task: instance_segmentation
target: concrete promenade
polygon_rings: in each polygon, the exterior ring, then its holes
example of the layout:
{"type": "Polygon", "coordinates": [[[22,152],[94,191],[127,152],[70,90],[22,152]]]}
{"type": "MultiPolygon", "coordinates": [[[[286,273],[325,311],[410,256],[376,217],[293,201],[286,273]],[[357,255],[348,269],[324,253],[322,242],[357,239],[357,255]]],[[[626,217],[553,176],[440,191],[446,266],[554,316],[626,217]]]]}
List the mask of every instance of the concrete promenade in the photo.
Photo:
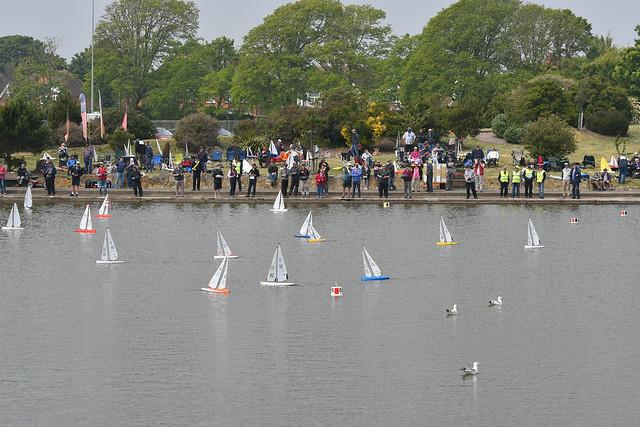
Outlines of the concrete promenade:
{"type": "MultiPolygon", "coordinates": [[[[570,198],[562,198],[562,194],[557,192],[547,192],[544,199],[539,199],[535,193],[533,199],[525,199],[522,195],[515,199],[500,199],[498,190],[488,190],[478,194],[478,200],[466,199],[466,193],[461,190],[447,191],[437,190],[432,193],[418,192],[413,194],[413,199],[404,199],[402,191],[390,191],[388,200],[379,198],[376,191],[370,190],[362,193],[362,198],[342,199],[339,192],[331,192],[327,198],[317,199],[313,192],[309,198],[291,197],[285,200],[286,205],[341,204],[381,204],[387,201],[392,204],[420,205],[435,204],[464,205],[490,204],[495,205],[589,205],[640,204],[640,191],[584,191],[580,200],[574,200],[570,198]]],[[[231,198],[226,191],[221,198],[214,198],[212,190],[204,189],[198,192],[186,191],[183,198],[176,198],[173,189],[144,189],[144,198],[135,197],[130,189],[119,190],[109,189],[109,195],[111,202],[144,204],[149,203],[223,203],[272,204],[277,194],[273,189],[258,191],[255,198],[247,198],[244,192],[231,198]]],[[[32,189],[34,204],[43,203],[79,203],[98,202],[102,200],[97,189],[81,189],[79,197],[69,197],[69,188],[59,188],[55,197],[48,197],[45,188],[32,189]]],[[[13,188],[8,189],[9,194],[5,197],[0,197],[0,204],[11,204],[16,203],[21,207],[24,196],[25,188],[13,188]]]]}

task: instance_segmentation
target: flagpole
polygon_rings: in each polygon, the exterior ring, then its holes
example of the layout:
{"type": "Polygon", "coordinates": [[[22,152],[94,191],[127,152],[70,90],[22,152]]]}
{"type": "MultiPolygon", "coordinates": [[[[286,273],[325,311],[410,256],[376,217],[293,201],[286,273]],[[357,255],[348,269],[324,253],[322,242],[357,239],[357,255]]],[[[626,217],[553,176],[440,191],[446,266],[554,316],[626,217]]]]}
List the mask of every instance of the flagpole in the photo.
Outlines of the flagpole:
{"type": "Polygon", "coordinates": [[[94,114],[94,44],[95,22],[95,0],[92,0],[92,23],[91,46],[91,113],[94,114]]]}

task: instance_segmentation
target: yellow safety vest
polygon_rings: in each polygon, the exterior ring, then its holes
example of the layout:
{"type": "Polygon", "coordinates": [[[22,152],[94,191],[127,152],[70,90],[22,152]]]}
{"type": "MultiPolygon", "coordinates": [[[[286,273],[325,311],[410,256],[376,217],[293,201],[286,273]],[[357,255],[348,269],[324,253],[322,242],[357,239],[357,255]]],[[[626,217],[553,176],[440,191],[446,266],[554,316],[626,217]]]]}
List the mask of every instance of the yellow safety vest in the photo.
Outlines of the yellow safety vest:
{"type": "Polygon", "coordinates": [[[525,168],[525,178],[530,179],[534,178],[533,177],[534,171],[531,169],[527,168],[526,170],[525,168]]]}
{"type": "Polygon", "coordinates": [[[537,181],[537,183],[539,183],[543,182],[544,177],[546,173],[544,170],[540,170],[542,171],[538,171],[536,175],[537,181]]]}
{"type": "Polygon", "coordinates": [[[521,178],[520,171],[518,170],[514,170],[513,172],[512,179],[512,183],[517,184],[518,184],[521,182],[521,178]]]}
{"type": "Polygon", "coordinates": [[[499,178],[500,182],[504,183],[508,183],[509,181],[509,173],[506,171],[502,171],[500,172],[500,176],[499,178]]]}

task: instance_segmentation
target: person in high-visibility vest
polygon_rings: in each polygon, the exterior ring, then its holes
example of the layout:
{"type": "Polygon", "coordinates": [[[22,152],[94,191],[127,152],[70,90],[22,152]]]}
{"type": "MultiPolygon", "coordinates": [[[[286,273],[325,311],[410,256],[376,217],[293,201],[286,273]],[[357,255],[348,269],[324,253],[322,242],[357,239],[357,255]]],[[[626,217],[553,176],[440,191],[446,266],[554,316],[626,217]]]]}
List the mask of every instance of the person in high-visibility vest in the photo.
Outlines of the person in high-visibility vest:
{"type": "Polygon", "coordinates": [[[544,199],[544,183],[546,179],[546,171],[544,170],[542,165],[539,165],[538,171],[536,173],[536,181],[538,185],[538,189],[539,197],[540,199],[544,199]]]}
{"type": "Polygon", "coordinates": [[[512,198],[519,197],[520,193],[521,173],[520,167],[516,166],[515,167],[512,173],[512,198]]]}
{"type": "Polygon", "coordinates": [[[523,174],[525,186],[525,198],[532,198],[533,180],[534,182],[535,172],[531,164],[528,164],[527,168],[523,171],[523,174]]]}
{"type": "Polygon", "coordinates": [[[500,187],[500,197],[508,197],[509,181],[509,173],[506,166],[505,166],[502,171],[500,171],[498,179],[499,179],[500,187]]]}

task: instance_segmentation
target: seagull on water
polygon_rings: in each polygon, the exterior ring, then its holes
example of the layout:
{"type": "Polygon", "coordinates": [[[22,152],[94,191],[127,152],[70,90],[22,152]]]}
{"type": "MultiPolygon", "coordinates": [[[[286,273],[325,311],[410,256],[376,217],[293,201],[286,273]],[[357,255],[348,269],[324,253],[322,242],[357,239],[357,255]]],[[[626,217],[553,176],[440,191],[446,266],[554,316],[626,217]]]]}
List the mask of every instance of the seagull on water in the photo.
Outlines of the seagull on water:
{"type": "Polygon", "coordinates": [[[455,304],[451,307],[453,308],[447,308],[446,311],[447,315],[456,315],[458,313],[457,308],[457,304],[455,304]]]}
{"type": "Polygon", "coordinates": [[[490,306],[500,306],[503,304],[501,295],[500,297],[499,295],[497,298],[497,300],[490,300],[489,303],[490,306]]]}
{"type": "Polygon", "coordinates": [[[477,375],[479,371],[478,368],[478,362],[473,362],[472,368],[466,367],[461,368],[462,371],[464,376],[471,375],[477,375]]]}

